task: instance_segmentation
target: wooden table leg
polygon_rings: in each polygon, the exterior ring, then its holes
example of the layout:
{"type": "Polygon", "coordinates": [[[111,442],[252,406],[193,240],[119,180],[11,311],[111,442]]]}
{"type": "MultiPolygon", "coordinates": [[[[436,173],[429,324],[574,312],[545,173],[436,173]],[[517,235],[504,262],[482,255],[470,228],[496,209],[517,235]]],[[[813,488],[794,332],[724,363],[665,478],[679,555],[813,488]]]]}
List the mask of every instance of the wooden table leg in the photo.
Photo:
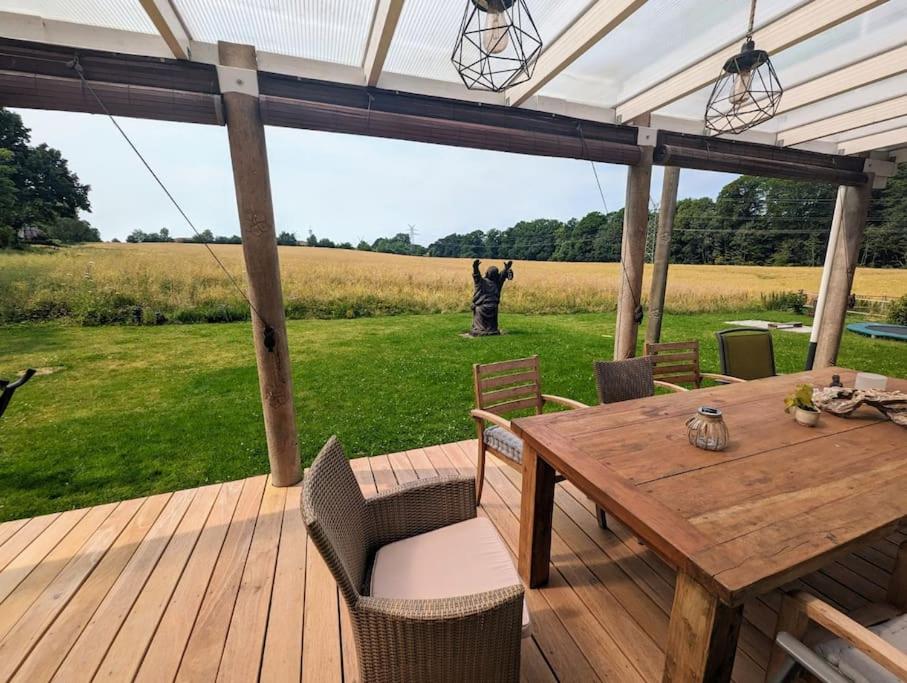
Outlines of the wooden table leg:
{"type": "Polygon", "coordinates": [[[518,567],[520,575],[529,588],[534,588],[542,585],[548,582],[554,500],[555,470],[530,447],[526,444],[523,455],[521,513],[518,567]]]}
{"type": "Polygon", "coordinates": [[[683,571],[678,573],[670,621],[663,683],[725,683],[730,682],[743,610],[742,606],[734,608],[724,605],[698,582],[683,571]]]}
{"type": "Polygon", "coordinates": [[[890,579],[887,597],[887,601],[896,607],[903,610],[907,610],[907,541],[903,541],[899,547],[895,567],[890,579]]]}

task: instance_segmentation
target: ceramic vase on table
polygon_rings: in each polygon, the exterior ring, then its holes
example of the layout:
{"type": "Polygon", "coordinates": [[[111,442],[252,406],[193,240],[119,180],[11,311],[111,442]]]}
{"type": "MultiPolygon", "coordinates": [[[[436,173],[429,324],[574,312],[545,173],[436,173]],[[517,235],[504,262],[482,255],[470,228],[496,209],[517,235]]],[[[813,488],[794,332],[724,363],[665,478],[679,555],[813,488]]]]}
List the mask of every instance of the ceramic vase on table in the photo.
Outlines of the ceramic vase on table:
{"type": "Polygon", "coordinates": [[[799,407],[797,407],[794,412],[794,416],[797,423],[809,427],[815,427],[819,420],[821,412],[817,409],[810,410],[799,407]]]}

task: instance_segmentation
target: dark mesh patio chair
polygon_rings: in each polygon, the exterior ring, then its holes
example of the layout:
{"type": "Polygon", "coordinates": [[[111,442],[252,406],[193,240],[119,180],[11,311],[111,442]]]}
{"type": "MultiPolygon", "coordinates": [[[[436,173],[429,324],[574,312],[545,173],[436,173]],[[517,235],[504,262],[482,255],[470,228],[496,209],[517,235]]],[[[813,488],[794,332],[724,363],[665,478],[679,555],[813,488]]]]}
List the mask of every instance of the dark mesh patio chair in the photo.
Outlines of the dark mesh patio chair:
{"type": "Polygon", "coordinates": [[[771,332],[765,330],[746,328],[734,328],[716,332],[721,369],[722,374],[745,380],[752,380],[775,376],[776,372],[771,332]]]}
{"type": "Polygon", "coordinates": [[[476,517],[475,484],[471,477],[422,479],[373,498],[365,499],[339,442],[332,436],[305,475],[301,510],[308,533],[333,575],[349,610],[361,678],[364,683],[408,681],[519,681],[521,637],[529,634],[528,612],[524,606],[522,586],[507,549],[487,517],[476,517]]]}
{"type": "Polygon", "coordinates": [[[654,379],[654,361],[650,355],[635,358],[613,361],[594,361],[594,369],[598,396],[600,404],[608,404],[654,396],[656,386],[676,392],[683,392],[688,390],[675,384],[654,379]]]}

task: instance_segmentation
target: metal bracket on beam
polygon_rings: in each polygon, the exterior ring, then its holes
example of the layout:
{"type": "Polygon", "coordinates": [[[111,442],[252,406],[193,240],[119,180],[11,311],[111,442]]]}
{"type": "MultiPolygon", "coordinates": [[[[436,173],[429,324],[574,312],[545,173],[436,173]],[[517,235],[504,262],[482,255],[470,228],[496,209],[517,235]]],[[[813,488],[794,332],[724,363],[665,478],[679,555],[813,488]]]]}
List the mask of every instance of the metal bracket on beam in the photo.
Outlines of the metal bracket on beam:
{"type": "Polygon", "coordinates": [[[644,147],[655,147],[657,143],[658,128],[638,127],[637,144],[644,147]]]}
{"type": "Polygon", "coordinates": [[[873,189],[885,189],[888,179],[896,174],[897,170],[897,164],[891,161],[869,158],[864,161],[864,173],[873,174],[873,189]]]}
{"type": "Polygon", "coordinates": [[[229,66],[217,65],[218,80],[221,93],[236,92],[257,97],[259,96],[258,77],[258,73],[256,70],[229,66]]]}

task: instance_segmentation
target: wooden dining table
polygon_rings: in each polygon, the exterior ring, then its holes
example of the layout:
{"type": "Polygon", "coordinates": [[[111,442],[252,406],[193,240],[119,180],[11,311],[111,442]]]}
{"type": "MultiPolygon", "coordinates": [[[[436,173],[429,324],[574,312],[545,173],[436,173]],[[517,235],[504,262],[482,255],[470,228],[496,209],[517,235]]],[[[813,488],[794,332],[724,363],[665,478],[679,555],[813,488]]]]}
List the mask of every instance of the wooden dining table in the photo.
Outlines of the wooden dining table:
{"type": "MultiPolygon", "coordinates": [[[[857,547],[893,530],[907,521],[907,429],[895,425],[873,409],[864,407],[847,419],[824,413],[816,427],[801,426],[785,412],[784,398],[803,383],[826,387],[837,373],[845,386],[852,386],[856,372],[843,368],[830,368],[514,420],[513,429],[524,441],[519,571],[530,588],[545,584],[548,580],[556,471],[563,475],[678,571],[668,634],[663,681],[730,681],[744,602],[813,571],[857,547]],[[689,443],[686,422],[701,405],[720,408],[729,432],[729,445],[722,452],[704,451],[689,443]]],[[[906,380],[889,378],[888,389],[907,391],[906,380]]]]}

